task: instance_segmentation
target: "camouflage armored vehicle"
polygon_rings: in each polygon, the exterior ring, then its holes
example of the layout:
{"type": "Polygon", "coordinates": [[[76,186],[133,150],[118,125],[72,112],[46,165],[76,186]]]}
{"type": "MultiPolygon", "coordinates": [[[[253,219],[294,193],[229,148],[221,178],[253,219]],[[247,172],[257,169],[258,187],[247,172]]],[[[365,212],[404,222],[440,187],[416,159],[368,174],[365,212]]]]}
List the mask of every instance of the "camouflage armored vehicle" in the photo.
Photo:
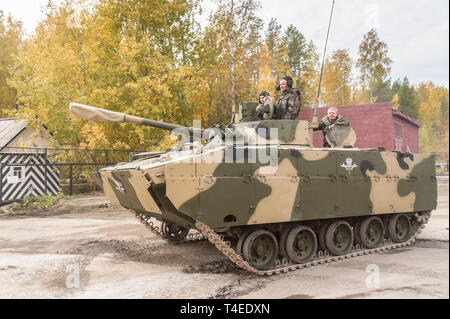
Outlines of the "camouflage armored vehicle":
{"type": "Polygon", "coordinates": [[[262,275],[269,275],[342,259],[406,246],[415,242],[415,237],[428,220],[431,212],[436,207],[437,191],[434,156],[384,151],[380,148],[368,149],[354,148],[355,138],[352,129],[337,130],[335,136],[330,138],[333,148],[313,148],[313,129],[317,123],[316,117],[312,122],[296,120],[255,120],[256,103],[241,103],[239,114],[229,126],[217,126],[204,131],[198,128],[186,128],[72,103],[71,112],[83,118],[101,121],[130,122],[157,127],[184,133],[187,139],[180,147],[169,151],[141,154],[131,161],[102,169],[95,173],[98,182],[111,202],[132,210],[141,221],[171,242],[206,238],[240,268],[262,275]],[[163,222],[160,231],[153,219],[163,222]]]}

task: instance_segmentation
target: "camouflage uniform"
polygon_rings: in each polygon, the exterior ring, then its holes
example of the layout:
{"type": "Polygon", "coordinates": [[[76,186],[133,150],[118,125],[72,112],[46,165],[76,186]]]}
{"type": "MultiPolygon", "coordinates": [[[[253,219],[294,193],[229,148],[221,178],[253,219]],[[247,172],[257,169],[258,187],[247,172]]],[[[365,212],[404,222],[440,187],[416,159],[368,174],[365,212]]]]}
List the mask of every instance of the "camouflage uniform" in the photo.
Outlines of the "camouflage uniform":
{"type": "Polygon", "coordinates": [[[284,120],[293,120],[297,119],[301,106],[301,93],[298,89],[292,88],[288,88],[278,102],[275,109],[275,114],[274,118],[284,120]]]}
{"type": "Polygon", "coordinates": [[[321,130],[323,134],[324,138],[323,139],[323,147],[331,147],[326,139],[326,134],[327,134],[329,130],[329,126],[334,125],[346,126],[350,126],[350,122],[349,121],[344,119],[341,115],[338,115],[334,122],[331,122],[327,115],[326,117],[325,117],[320,120],[318,128],[315,128],[314,131],[321,130]]]}

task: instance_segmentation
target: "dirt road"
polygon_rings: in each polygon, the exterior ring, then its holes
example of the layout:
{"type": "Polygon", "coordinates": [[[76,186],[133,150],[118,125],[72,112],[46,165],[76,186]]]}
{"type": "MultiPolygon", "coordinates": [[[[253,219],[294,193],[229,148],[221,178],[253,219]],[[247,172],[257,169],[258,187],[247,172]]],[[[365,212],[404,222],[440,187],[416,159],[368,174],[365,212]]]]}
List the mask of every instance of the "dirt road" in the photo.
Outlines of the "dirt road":
{"type": "Polygon", "coordinates": [[[236,269],[211,245],[205,241],[173,246],[168,244],[149,231],[128,212],[120,208],[107,207],[105,199],[100,193],[62,202],[47,212],[29,212],[25,215],[0,213],[0,298],[449,298],[449,216],[448,179],[440,180],[438,207],[416,245],[394,251],[359,257],[333,264],[328,264],[271,277],[259,277],[236,269]]]}

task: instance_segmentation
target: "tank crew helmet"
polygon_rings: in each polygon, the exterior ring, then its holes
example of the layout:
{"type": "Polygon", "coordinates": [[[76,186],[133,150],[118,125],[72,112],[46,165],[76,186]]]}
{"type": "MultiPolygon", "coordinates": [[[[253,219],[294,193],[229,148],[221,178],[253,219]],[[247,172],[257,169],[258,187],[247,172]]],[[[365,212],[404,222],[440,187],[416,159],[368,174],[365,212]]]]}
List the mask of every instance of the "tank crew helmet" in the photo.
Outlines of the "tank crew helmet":
{"type": "MultiPolygon", "coordinates": [[[[287,84],[288,89],[293,87],[293,81],[292,77],[288,76],[286,76],[281,79],[282,80],[286,80],[287,84]]],[[[276,89],[278,91],[282,90],[281,89],[279,84],[276,89]]]]}
{"type": "Polygon", "coordinates": [[[259,94],[258,99],[258,104],[259,102],[261,105],[260,99],[261,101],[261,96],[268,97],[266,96],[270,96],[270,95],[267,91],[263,91],[259,94]]]}
{"type": "Polygon", "coordinates": [[[288,76],[286,76],[282,78],[282,80],[286,80],[287,84],[288,87],[291,88],[293,87],[293,81],[292,77],[288,76]]]}

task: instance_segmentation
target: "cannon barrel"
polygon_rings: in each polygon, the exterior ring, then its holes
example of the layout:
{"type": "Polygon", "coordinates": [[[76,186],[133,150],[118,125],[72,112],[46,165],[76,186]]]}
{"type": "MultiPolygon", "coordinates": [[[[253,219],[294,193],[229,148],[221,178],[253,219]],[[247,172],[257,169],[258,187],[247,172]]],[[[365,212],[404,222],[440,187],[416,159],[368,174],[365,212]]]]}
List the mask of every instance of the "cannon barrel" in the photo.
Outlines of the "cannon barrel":
{"type": "Polygon", "coordinates": [[[176,129],[187,129],[190,135],[197,134],[204,137],[208,135],[206,131],[196,128],[177,125],[174,124],[156,121],[140,117],[128,115],[124,113],[116,112],[102,109],[95,107],[72,102],[69,107],[71,113],[79,117],[84,119],[97,121],[104,122],[117,122],[121,123],[128,122],[149,126],[166,130],[172,131],[176,129]]]}

